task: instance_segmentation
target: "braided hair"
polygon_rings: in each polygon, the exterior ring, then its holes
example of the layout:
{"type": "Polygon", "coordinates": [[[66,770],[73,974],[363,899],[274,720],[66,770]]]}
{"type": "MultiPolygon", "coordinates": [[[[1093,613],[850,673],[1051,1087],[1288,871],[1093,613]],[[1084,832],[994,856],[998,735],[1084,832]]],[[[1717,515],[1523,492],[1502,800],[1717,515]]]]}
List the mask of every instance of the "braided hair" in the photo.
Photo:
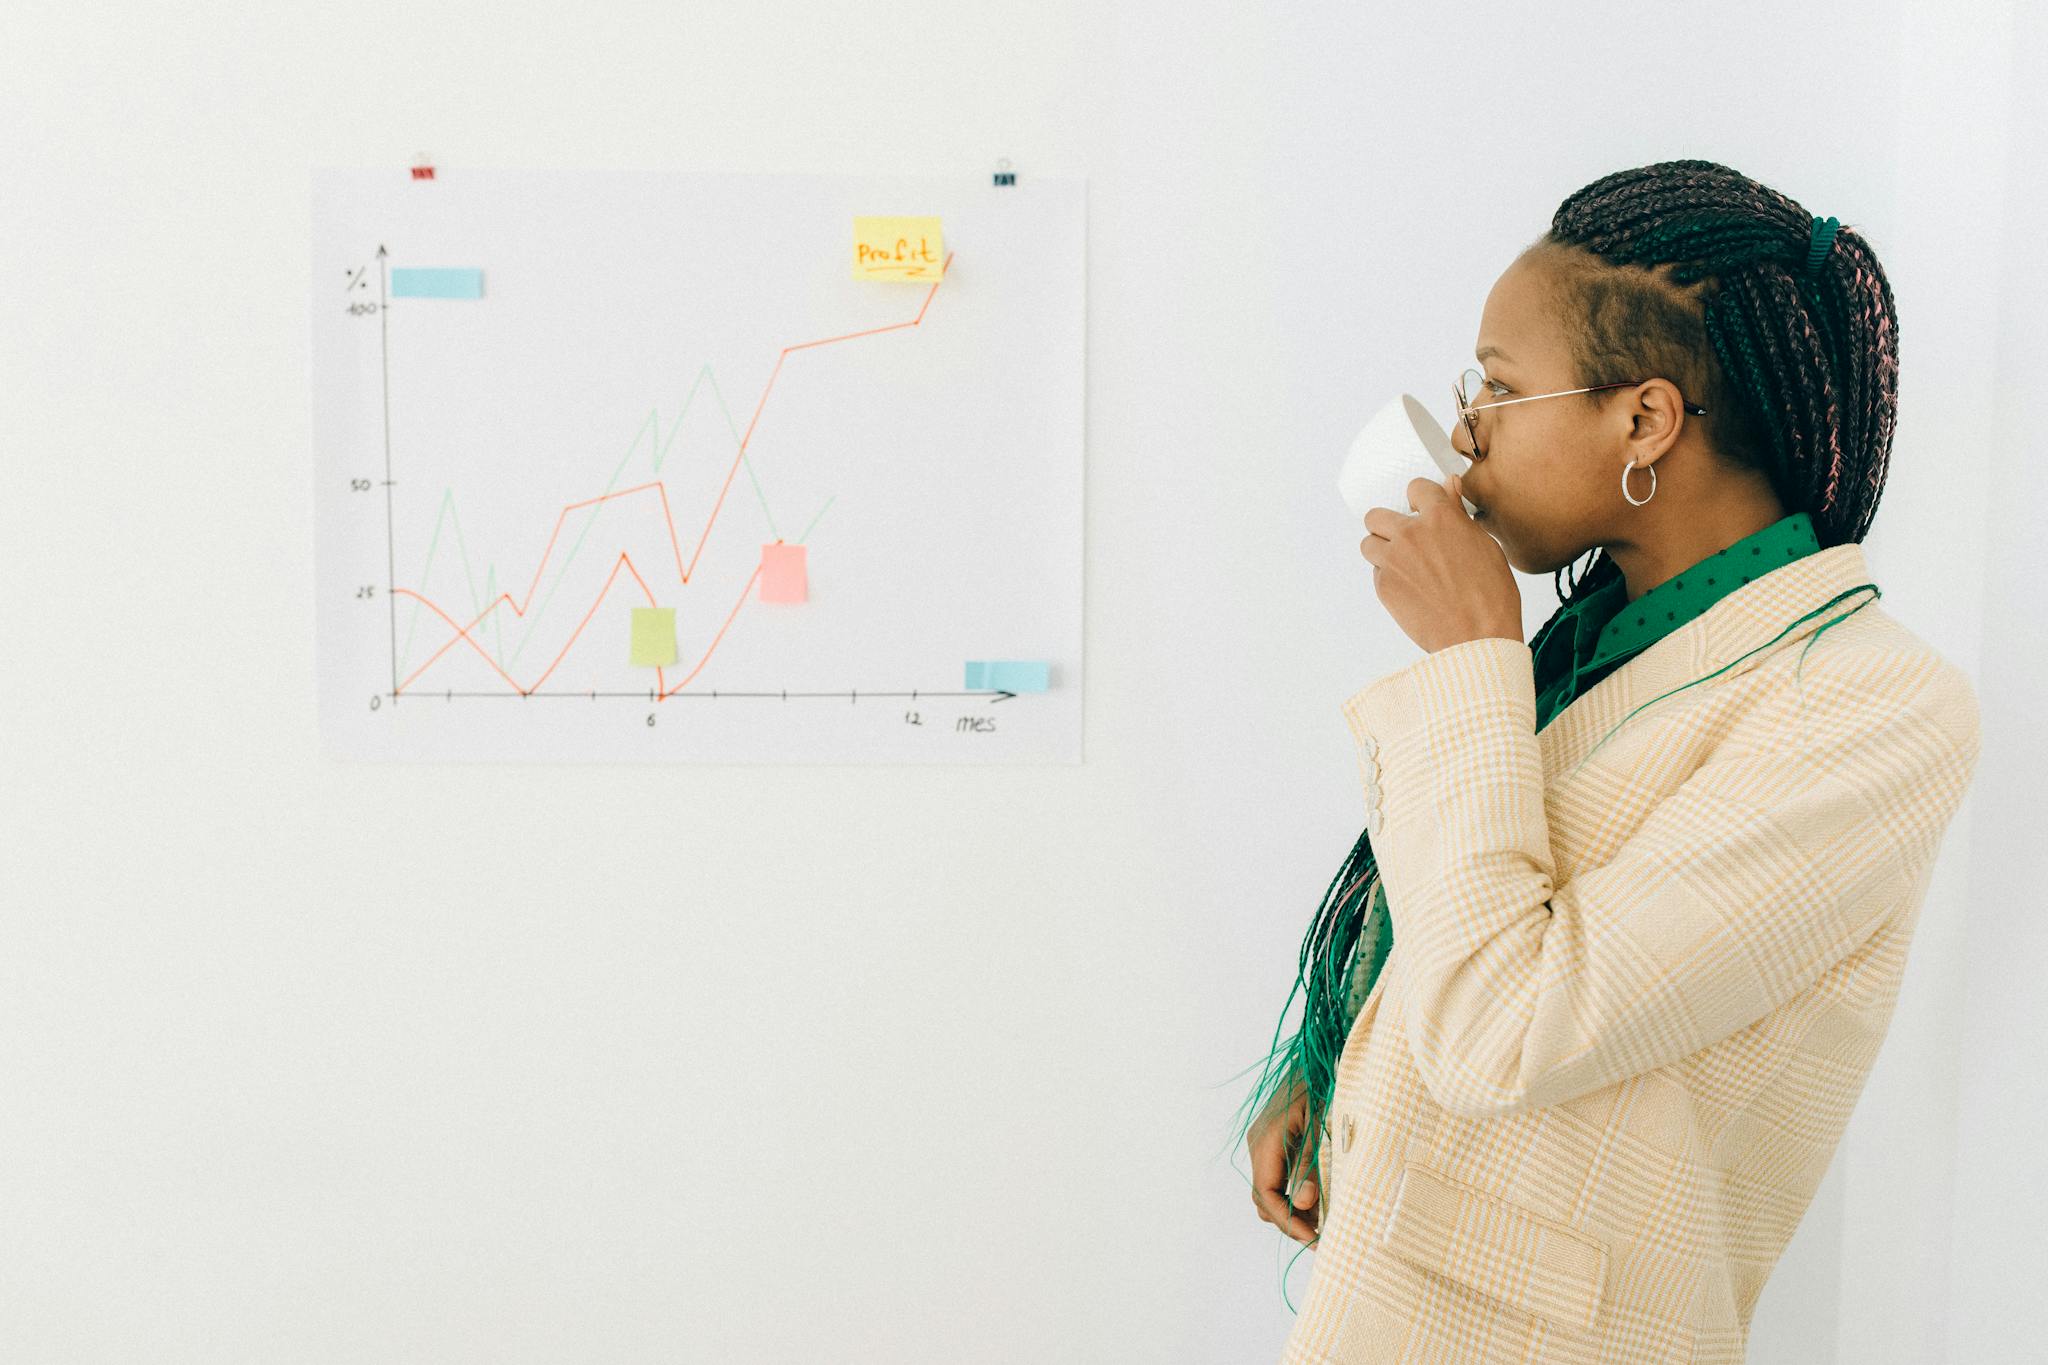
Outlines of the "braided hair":
{"type": "MultiPolygon", "coordinates": [[[[1814,272],[1807,269],[1814,216],[1787,197],[1714,161],[1673,160],[1606,175],[1565,198],[1544,235],[1524,250],[1554,267],[1555,307],[1579,386],[1605,384],[1620,374],[1667,377],[1704,407],[1707,442],[1721,459],[1764,476],[1788,510],[1808,512],[1822,548],[1864,539],[1882,491],[1895,422],[1897,360],[1895,312],[1889,283],[1866,239],[1843,226],[1814,272]]],[[[1283,1024],[1297,988],[1304,993],[1303,1021],[1292,1037],[1268,1050],[1259,1081],[1239,1112],[1232,1145],[1243,1142],[1255,1117],[1283,1097],[1307,1097],[1306,1142],[1289,1153],[1287,1192],[1313,1167],[1326,1132],[1336,1064],[1348,1030],[1347,998],[1378,876],[1369,840],[1359,835],[1301,942],[1297,979],[1281,1012],[1283,1024]]],[[[1559,607],[1532,638],[1532,648],[1583,597],[1622,577],[1612,558],[1596,546],[1590,567],[1566,582],[1567,564],[1553,576],[1559,607]]],[[[1616,392],[1605,390],[1578,398],[1598,405],[1616,392]]]]}
{"type": "MultiPolygon", "coordinates": [[[[1882,492],[1895,425],[1897,354],[1895,312],[1889,283],[1866,239],[1845,226],[1812,275],[1805,270],[1813,215],[1787,197],[1715,162],[1680,159],[1603,176],[1566,198],[1531,250],[1548,255],[1561,289],[1557,311],[1581,386],[1629,375],[1660,375],[1701,396],[1707,442],[1723,459],[1766,476],[1786,508],[1809,513],[1822,548],[1864,539],[1882,492]]],[[[1615,391],[1579,396],[1597,404],[1615,391]]]]}

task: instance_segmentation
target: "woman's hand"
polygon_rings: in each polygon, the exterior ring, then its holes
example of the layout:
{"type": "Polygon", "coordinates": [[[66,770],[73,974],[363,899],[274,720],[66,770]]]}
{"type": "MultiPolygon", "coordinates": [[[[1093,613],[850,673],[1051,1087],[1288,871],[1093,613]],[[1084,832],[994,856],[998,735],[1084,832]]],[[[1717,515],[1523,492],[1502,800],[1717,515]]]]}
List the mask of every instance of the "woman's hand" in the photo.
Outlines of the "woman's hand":
{"type": "Polygon", "coordinates": [[[1249,1129],[1248,1144],[1252,1170],[1254,1201],[1259,1217],[1305,1245],[1311,1245],[1318,1235],[1320,1189],[1314,1169],[1302,1173],[1291,1204],[1285,1189],[1289,1164],[1296,1159],[1306,1126],[1308,1103],[1307,1089],[1290,1073],[1286,1083],[1273,1095],[1249,1129]]]}
{"type": "Polygon", "coordinates": [[[1499,543],[1478,526],[1464,509],[1456,474],[1440,483],[1419,477],[1410,481],[1407,492],[1414,514],[1374,506],[1363,517],[1369,534],[1360,544],[1361,554],[1372,564],[1374,590],[1404,633],[1429,652],[1490,635],[1522,641],[1521,600],[1513,572],[1499,543]]]}

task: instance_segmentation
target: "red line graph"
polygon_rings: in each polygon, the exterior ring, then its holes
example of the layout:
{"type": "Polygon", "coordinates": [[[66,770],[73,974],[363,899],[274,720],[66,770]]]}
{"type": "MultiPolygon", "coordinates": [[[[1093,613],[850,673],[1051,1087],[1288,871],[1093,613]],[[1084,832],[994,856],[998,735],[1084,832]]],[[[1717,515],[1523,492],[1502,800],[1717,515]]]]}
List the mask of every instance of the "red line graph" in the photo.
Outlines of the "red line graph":
{"type": "MultiPolygon", "coordinates": [[[[523,599],[515,602],[509,593],[500,593],[465,626],[459,624],[433,600],[409,588],[394,587],[393,592],[421,601],[456,632],[448,640],[394,689],[394,696],[401,694],[458,643],[467,643],[513,690],[526,695],[538,689],[562,662],[604,600],[622,568],[629,572],[651,605],[657,605],[654,595],[626,552],[621,552],[593,603],[556,656],[532,683],[524,686],[504,671],[471,633],[501,604],[509,606],[517,618],[525,616],[567,517],[572,511],[651,490],[658,494],[681,585],[688,585],[786,357],[793,352],[920,325],[954,257],[950,252],[913,320],[783,347],[729,467],[717,499],[701,531],[687,569],[683,564],[678,539],[664,484],[659,480],[563,506],[523,599]]],[[[664,700],[700,674],[750,594],[760,572],[758,564],[718,632],[694,667],[672,688],[665,684],[664,671],[657,668],[656,697],[664,700]]]]}

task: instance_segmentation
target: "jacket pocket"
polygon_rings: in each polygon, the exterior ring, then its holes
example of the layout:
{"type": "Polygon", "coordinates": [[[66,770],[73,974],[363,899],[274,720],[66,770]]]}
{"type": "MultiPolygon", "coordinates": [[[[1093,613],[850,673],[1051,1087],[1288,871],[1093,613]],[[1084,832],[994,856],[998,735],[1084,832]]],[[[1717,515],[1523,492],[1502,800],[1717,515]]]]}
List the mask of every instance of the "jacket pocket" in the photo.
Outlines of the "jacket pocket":
{"type": "Polygon", "coordinates": [[[1596,1320],[1607,1273],[1608,1249],[1602,1241],[1514,1203],[1449,1178],[1411,1159],[1407,1162],[1380,1240],[1389,1251],[1410,1263],[1555,1324],[1575,1330],[1591,1329],[1596,1320]]]}

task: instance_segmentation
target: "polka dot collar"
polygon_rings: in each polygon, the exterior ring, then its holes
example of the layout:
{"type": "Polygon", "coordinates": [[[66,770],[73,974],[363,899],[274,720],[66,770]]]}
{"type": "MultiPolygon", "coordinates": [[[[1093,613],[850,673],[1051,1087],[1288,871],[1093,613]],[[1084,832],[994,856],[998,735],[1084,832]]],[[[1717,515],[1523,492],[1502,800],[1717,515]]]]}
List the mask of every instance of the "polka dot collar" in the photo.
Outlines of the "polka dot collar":
{"type": "Polygon", "coordinates": [[[1584,672],[1636,652],[1691,621],[1725,595],[1791,561],[1821,548],[1808,512],[1793,513],[1707,557],[1652,588],[1632,602],[1626,599],[1627,585],[1620,578],[1585,597],[1571,610],[1571,621],[1558,620],[1550,638],[1542,641],[1546,653],[1568,642],[1570,656],[1553,656],[1543,674],[1584,672]]]}

